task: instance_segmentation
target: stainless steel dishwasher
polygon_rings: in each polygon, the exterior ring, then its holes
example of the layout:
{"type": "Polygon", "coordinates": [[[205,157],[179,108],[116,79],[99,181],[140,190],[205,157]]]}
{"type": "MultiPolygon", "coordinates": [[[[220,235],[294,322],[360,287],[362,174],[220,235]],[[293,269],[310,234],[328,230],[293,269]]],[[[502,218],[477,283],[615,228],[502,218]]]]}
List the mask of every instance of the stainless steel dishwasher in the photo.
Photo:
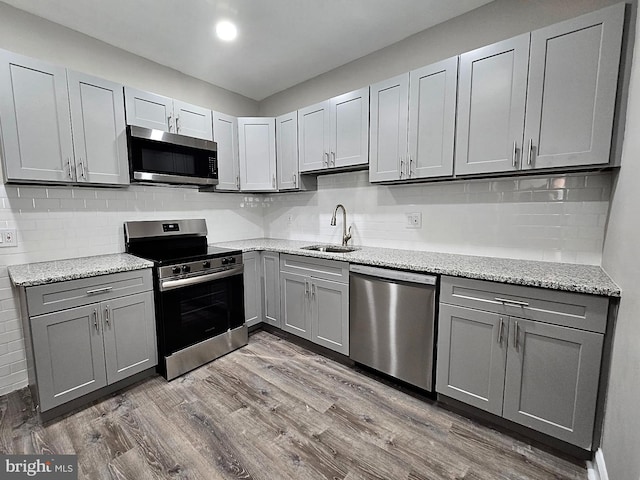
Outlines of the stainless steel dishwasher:
{"type": "Polygon", "coordinates": [[[433,388],[433,372],[436,290],[437,276],[358,265],[351,265],[350,270],[350,358],[354,361],[431,392],[433,388]]]}

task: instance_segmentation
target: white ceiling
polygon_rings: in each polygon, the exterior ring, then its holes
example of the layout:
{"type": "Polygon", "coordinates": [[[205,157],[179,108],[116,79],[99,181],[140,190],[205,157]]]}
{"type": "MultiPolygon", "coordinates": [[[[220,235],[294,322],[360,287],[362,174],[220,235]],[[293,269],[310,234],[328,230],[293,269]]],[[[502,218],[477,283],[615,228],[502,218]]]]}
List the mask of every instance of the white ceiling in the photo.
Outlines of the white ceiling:
{"type": "Polygon", "coordinates": [[[401,40],[413,34],[485,4],[491,0],[107,0],[2,0],[16,7],[200,79],[254,99],[259,100],[401,40]],[[239,34],[235,43],[225,43],[215,38],[214,25],[219,19],[228,19],[237,23],[239,34]]]}

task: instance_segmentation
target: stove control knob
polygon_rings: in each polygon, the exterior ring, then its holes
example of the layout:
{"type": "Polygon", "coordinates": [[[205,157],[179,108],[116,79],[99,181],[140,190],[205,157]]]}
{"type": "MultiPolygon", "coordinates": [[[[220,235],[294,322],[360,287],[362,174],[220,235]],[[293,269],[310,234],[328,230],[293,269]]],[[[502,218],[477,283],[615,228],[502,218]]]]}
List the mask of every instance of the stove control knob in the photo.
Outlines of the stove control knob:
{"type": "Polygon", "coordinates": [[[227,265],[229,263],[229,259],[227,258],[222,258],[221,260],[221,264],[223,265],[227,265]]]}
{"type": "Polygon", "coordinates": [[[229,263],[233,264],[236,263],[236,258],[234,257],[229,257],[228,259],[229,263]]]}
{"type": "Polygon", "coordinates": [[[188,273],[192,270],[191,269],[189,265],[184,265],[181,267],[181,271],[184,273],[188,273]]]}
{"type": "Polygon", "coordinates": [[[179,274],[181,271],[180,267],[176,266],[172,267],[172,273],[175,274],[179,274]]]}
{"type": "Polygon", "coordinates": [[[210,261],[204,261],[202,264],[202,268],[210,268],[211,266],[211,265],[210,261]]]}

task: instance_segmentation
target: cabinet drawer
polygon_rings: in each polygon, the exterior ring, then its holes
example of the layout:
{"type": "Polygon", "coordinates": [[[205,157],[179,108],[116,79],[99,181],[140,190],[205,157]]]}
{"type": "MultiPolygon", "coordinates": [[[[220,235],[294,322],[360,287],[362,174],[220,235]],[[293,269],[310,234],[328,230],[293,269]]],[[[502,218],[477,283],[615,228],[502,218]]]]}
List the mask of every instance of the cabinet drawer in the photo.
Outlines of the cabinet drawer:
{"type": "Polygon", "coordinates": [[[601,333],[605,333],[608,310],[608,298],[584,294],[560,291],[463,278],[443,276],[441,283],[440,302],[448,304],[457,305],[500,314],[534,320],[601,333]]]}
{"type": "Polygon", "coordinates": [[[30,317],[119,297],[152,290],[153,285],[151,268],[118,273],[31,287],[26,288],[27,304],[30,317]]]}
{"type": "Polygon", "coordinates": [[[349,279],[349,264],[345,262],[286,254],[280,255],[280,269],[282,272],[293,273],[344,283],[348,283],[349,279]]]}

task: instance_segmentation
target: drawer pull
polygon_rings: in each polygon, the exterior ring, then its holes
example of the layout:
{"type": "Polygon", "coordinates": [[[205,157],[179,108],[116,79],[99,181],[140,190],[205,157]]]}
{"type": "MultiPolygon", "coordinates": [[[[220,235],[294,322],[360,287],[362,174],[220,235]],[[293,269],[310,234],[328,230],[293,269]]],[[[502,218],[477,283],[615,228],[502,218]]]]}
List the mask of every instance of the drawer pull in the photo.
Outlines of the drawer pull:
{"type": "Polygon", "coordinates": [[[519,351],[519,330],[518,321],[514,321],[514,346],[516,351],[519,351]]]}
{"type": "Polygon", "coordinates": [[[495,300],[504,304],[508,304],[513,306],[528,307],[530,303],[515,300],[499,298],[500,297],[494,297],[495,300]]]}
{"type": "Polygon", "coordinates": [[[97,319],[98,312],[97,308],[94,308],[93,315],[93,321],[96,332],[99,332],[98,320],[97,319]]]}
{"type": "Polygon", "coordinates": [[[114,288],[111,286],[107,286],[109,287],[105,287],[92,290],[87,290],[86,293],[88,295],[94,295],[108,292],[112,290],[114,288]]]}
{"type": "Polygon", "coordinates": [[[498,335],[498,344],[500,344],[501,345],[503,341],[504,325],[504,320],[501,316],[500,318],[500,323],[498,335]]]}

